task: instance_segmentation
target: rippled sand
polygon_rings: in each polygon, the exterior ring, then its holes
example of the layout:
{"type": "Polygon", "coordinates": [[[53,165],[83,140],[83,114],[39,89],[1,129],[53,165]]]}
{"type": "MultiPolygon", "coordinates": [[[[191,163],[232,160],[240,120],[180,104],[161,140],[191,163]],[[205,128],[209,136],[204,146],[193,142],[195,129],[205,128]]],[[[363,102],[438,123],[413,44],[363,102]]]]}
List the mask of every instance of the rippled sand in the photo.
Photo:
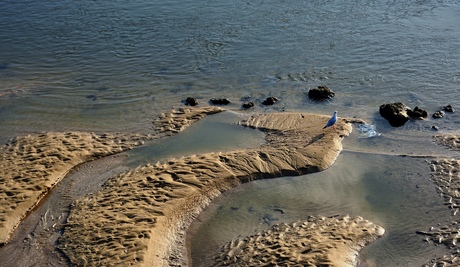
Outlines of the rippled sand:
{"type": "MultiPolygon", "coordinates": [[[[94,195],[76,202],[69,217],[65,231],[59,242],[59,246],[69,257],[72,263],[79,265],[125,265],[134,264],[149,266],[186,265],[185,246],[185,230],[198,213],[214,198],[223,192],[242,183],[258,179],[300,174],[323,170],[333,163],[341,149],[341,139],[351,131],[351,125],[343,120],[339,121],[335,129],[321,129],[329,118],[326,116],[295,113],[273,113],[269,114],[256,114],[241,124],[264,131],[267,135],[267,144],[259,148],[222,153],[209,153],[140,167],[111,179],[101,191],[94,195]]],[[[178,129],[182,116],[168,116],[162,117],[167,129],[178,129]]]]}
{"type": "MultiPolygon", "coordinates": [[[[458,213],[460,209],[460,159],[456,158],[439,158],[431,161],[431,167],[433,180],[437,186],[438,192],[443,196],[444,196],[446,207],[452,210],[454,217],[460,215],[458,213]]],[[[435,266],[460,266],[460,219],[456,218],[450,224],[433,226],[426,230],[419,231],[418,233],[427,236],[427,239],[435,245],[444,245],[451,249],[451,254],[443,256],[432,261],[437,265],[435,266]]],[[[460,151],[460,136],[445,135],[447,136],[436,136],[435,139],[439,144],[444,145],[454,150],[460,151]]]]}
{"type": "Polygon", "coordinates": [[[357,262],[356,258],[360,249],[384,234],[385,229],[359,217],[352,218],[348,216],[336,217],[320,217],[310,216],[307,220],[287,224],[283,223],[274,226],[269,230],[232,241],[224,245],[218,255],[214,256],[213,261],[209,266],[315,266],[355,266],[357,262]]]}
{"type": "MultiPolygon", "coordinates": [[[[267,143],[259,147],[223,153],[205,153],[138,167],[109,179],[100,191],[75,201],[58,243],[59,248],[69,257],[71,264],[105,266],[117,265],[160,266],[187,265],[185,242],[185,232],[192,221],[216,196],[229,189],[252,180],[310,173],[323,170],[331,166],[342,149],[341,140],[352,131],[350,120],[340,119],[335,129],[322,129],[329,116],[288,112],[280,113],[256,114],[245,120],[240,124],[265,132],[267,143]]],[[[215,264],[254,257],[256,266],[260,263],[281,264],[288,261],[293,264],[329,264],[334,266],[355,265],[356,254],[363,246],[381,236],[385,230],[371,222],[359,217],[338,216],[334,217],[312,217],[307,221],[281,224],[270,230],[233,241],[223,247],[221,253],[215,256],[215,264]],[[239,250],[242,245],[251,247],[254,240],[260,241],[270,249],[239,250]],[[269,258],[271,252],[278,253],[281,257],[269,258]]],[[[85,161],[119,152],[141,144],[141,140],[153,137],[137,136],[98,135],[89,133],[51,133],[19,138],[2,147],[2,166],[9,166],[9,181],[2,184],[4,190],[17,197],[26,196],[27,201],[14,198],[3,198],[7,208],[27,202],[26,206],[10,210],[24,212],[17,218],[18,223],[58,181],[73,167],[85,161]],[[35,180],[33,186],[20,187],[12,175],[18,168],[35,180]],[[32,170],[42,170],[45,175],[34,175],[32,170]],[[38,197],[28,192],[41,191],[38,197]]],[[[162,115],[154,124],[158,137],[175,134],[183,130],[189,125],[207,115],[223,111],[219,108],[206,107],[181,109],[162,115]]],[[[12,224],[3,223],[10,217],[6,208],[2,215],[2,228],[12,224]]],[[[433,162],[437,166],[443,164],[433,162]]],[[[15,229],[10,227],[9,233],[15,229]]]]}
{"type": "Polygon", "coordinates": [[[99,134],[78,132],[60,133],[53,132],[35,135],[19,136],[0,148],[0,190],[3,194],[0,194],[0,244],[6,243],[14,230],[21,221],[60,180],[75,166],[88,161],[127,150],[142,143],[140,136],[135,135],[129,136],[106,134],[99,134]]]}

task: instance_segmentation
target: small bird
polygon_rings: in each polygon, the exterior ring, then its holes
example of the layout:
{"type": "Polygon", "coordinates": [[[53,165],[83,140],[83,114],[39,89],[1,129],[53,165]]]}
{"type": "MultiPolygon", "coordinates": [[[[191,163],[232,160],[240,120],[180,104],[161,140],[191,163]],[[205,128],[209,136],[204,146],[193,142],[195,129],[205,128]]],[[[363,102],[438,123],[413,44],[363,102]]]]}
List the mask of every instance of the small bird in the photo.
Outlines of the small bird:
{"type": "Polygon", "coordinates": [[[332,117],[331,117],[327,123],[323,128],[323,129],[329,127],[334,126],[337,120],[337,111],[334,111],[334,113],[332,117]]]}

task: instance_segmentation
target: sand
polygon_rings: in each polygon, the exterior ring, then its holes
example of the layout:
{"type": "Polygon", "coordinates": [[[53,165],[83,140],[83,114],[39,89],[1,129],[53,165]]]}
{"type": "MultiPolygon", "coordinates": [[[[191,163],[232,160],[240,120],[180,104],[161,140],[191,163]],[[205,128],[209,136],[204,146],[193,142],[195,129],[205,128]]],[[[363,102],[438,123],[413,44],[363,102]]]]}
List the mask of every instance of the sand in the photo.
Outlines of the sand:
{"type": "MultiPolygon", "coordinates": [[[[340,119],[335,128],[322,129],[329,117],[320,115],[296,113],[270,113],[254,115],[240,124],[265,132],[267,143],[259,148],[221,153],[209,153],[170,160],[152,165],[141,166],[111,179],[107,182],[102,190],[97,193],[79,200],[74,203],[63,234],[59,240],[58,246],[69,258],[72,264],[80,266],[186,266],[185,232],[192,221],[212,200],[226,190],[252,180],[304,174],[323,170],[331,166],[342,149],[341,140],[351,132],[352,127],[348,121],[340,119]]],[[[198,108],[181,110],[162,115],[154,124],[157,129],[167,135],[179,132],[196,119],[223,110],[198,108]]],[[[371,222],[357,223],[361,219],[350,219],[346,233],[337,232],[337,239],[345,244],[334,253],[336,262],[352,259],[364,240],[372,240],[365,237],[359,237],[350,242],[346,241],[350,234],[349,227],[360,226],[362,231],[371,233],[377,229],[371,222]]]]}
{"type": "Polygon", "coordinates": [[[274,226],[269,230],[232,241],[224,245],[218,255],[214,256],[212,266],[334,266],[356,266],[358,251],[366,245],[384,234],[384,229],[360,217],[352,218],[348,216],[326,217],[317,217],[311,216],[306,220],[287,224],[283,223],[274,226]]]}
{"type": "MultiPolygon", "coordinates": [[[[184,266],[188,264],[185,236],[187,228],[198,214],[216,197],[227,190],[252,180],[304,174],[323,170],[331,166],[342,149],[341,140],[352,131],[351,122],[362,122],[358,120],[340,119],[334,128],[322,129],[330,116],[301,113],[268,113],[254,115],[240,122],[241,125],[263,131],[266,135],[266,144],[257,148],[221,153],[209,153],[168,160],[154,165],[140,166],[109,179],[98,192],[86,196],[72,203],[71,211],[63,228],[57,229],[62,235],[58,240],[58,248],[69,258],[70,264],[80,266],[184,266]]],[[[1,245],[6,244],[16,227],[67,174],[70,170],[83,163],[127,150],[142,144],[144,140],[174,135],[205,116],[225,111],[219,107],[180,108],[161,115],[153,124],[155,133],[149,136],[76,132],[63,133],[55,132],[16,137],[0,148],[0,191],[0,209],[1,245]]],[[[310,217],[307,221],[275,226],[291,238],[283,241],[284,249],[293,247],[301,240],[307,246],[304,236],[320,229],[313,240],[325,242],[318,245],[319,251],[298,255],[297,260],[298,264],[318,257],[313,255],[325,253],[320,261],[336,264],[353,263],[360,248],[383,233],[383,229],[361,218],[338,217],[332,218],[310,217]]],[[[269,233],[277,233],[273,230],[261,234],[270,239],[269,233]]]]}
{"type": "Polygon", "coordinates": [[[123,151],[131,148],[142,143],[141,137],[137,135],[98,134],[92,133],[74,132],[62,133],[53,132],[49,133],[16,137],[5,145],[0,146],[0,245],[6,243],[14,230],[21,221],[60,180],[75,166],[84,162],[123,151]]]}
{"type": "MultiPolygon", "coordinates": [[[[451,209],[455,219],[450,224],[433,226],[426,230],[419,231],[418,233],[426,236],[428,241],[436,245],[444,245],[451,249],[451,254],[443,256],[432,261],[436,264],[432,266],[460,266],[460,244],[457,242],[460,241],[460,220],[457,216],[460,208],[460,159],[448,158],[439,158],[431,161],[430,165],[432,173],[433,180],[439,193],[444,197],[446,206],[451,209]]],[[[460,136],[452,135],[445,135],[443,136],[435,136],[435,140],[438,144],[446,146],[453,150],[460,151],[460,136]]]]}

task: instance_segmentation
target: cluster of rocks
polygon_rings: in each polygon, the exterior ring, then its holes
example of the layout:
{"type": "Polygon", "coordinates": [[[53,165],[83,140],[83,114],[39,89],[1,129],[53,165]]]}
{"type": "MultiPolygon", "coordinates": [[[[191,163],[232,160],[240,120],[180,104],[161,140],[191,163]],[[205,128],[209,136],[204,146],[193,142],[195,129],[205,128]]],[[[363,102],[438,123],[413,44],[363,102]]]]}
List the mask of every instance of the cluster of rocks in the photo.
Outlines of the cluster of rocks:
{"type": "MultiPolygon", "coordinates": [[[[330,99],[336,95],[331,89],[324,85],[322,85],[315,88],[308,90],[308,97],[313,100],[318,101],[322,101],[330,99]]],[[[213,98],[208,101],[214,105],[227,105],[231,103],[228,99],[224,98],[213,98]]],[[[278,98],[271,96],[266,98],[266,99],[262,101],[262,105],[268,106],[276,104],[279,100],[278,98]]],[[[186,105],[193,106],[200,104],[194,97],[189,97],[182,102],[186,105]]],[[[242,105],[242,109],[248,109],[254,107],[255,105],[254,101],[244,101],[242,105]]]]}
{"type": "MultiPolygon", "coordinates": [[[[384,104],[379,107],[379,112],[382,117],[388,120],[391,126],[395,127],[399,127],[404,125],[409,119],[426,119],[428,116],[428,112],[422,108],[416,107],[412,110],[411,108],[400,102],[384,104]]],[[[431,116],[434,118],[440,118],[444,116],[446,112],[454,112],[454,108],[450,105],[443,107],[441,111],[437,111],[431,116]]]]}
{"type": "Polygon", "coordinates": [[[453,113],[454,111],[454,109],[450,104],[444,107],[440,110],[439,110],[434,113],[433,113],[432,117],[435,118],[441,118],[445,116],[445,112],[453,113]]]}
{"type": "MultiPolygon", "coordinates": [[[[214,105],[227,105],[231,103],[228,99],[224,98],[213,98],[209,100],[209,104],[210,103],[214,105]]],[[[275,97],[271,96],[265,99],[262,103],[262,104],[267,106],[269,105],[273,105],[279,101],[279,99],[275,97]]],[[[199,103],[196,99],[192,97],[189,97],[182,102],[185,104],[191,106],[195,106],[199,104],[199,103]]],[[[255,106],[255,103],[252,101],[245,101],[242,105],[242,109],[247,109],[251,108],[255,106]]]]}

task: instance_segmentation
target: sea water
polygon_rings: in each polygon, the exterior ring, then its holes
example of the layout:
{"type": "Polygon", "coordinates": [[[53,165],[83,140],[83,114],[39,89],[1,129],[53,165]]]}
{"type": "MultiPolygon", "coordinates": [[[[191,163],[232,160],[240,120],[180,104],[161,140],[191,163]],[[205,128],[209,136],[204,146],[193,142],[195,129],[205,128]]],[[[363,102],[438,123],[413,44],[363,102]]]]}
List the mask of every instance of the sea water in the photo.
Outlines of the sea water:
{"type": "MultiPolygon", "coordinates": [[[[0,136],[2,140],[30,132],[57,130],[116,131],[140,131],[146,129],[159,112],[182,105],[181,101],[190,95],[205,105],[211,97],[224,97],[231,100],[230,108],[239,109],[243,100],[256,101],[256,110],[298,110],[327,114],[337,109],[342,117],[360,117],[372,120],[377,117],[378,107],[383,103],[401,101],[413,108],[418,105],[431,113],[445,105],[459,106],[460,46],[460,4],[455,0],[397,1],[204,1],[117,1],[51,1],[26,1],[6,0],[0,2],[0,136]],[[307,90],[325,84],[337,93],[333,101],[319,104],[309,101],[305,94],[307,90]],[[281,101],[270,109],[259,104],[268,96],[278,97],[281,101]]],[[[448,122],[441,129],[458,129],[459,117],[452,115],[432,123],[448,122]]]]}
{"type": "MultiPolygon", "coordinates": [[[[206,105],[211,97],[224,97],[232,101],[227,109],[240,110],[242,101],[255,101],[254,112],[295,111],[329,114],[338,109],[339,117],[361,117],[374,126],[381,136],[374,139],[346,139],[350,151],[343,154],[332,168],[326,172],[304,177],[291,177],[251,183],[229,194],[254,198],[256,191],[262,197],[235,204],[234,200],[222,201],[223,209],[232,215],[208,212],[211,221],[228,222],[228,226],[210,246],[285,219],[297,219],[308,213],[334,213],[341,210],[373,220],[387,229],[388,234],[363,252],[363,258],[382,265],[409,264],[415,259],[408,256],[415,252],[417,263],[433,256],[432,245],[423,246],[414,231],[448,218],[435,193],[427,183],[425,163],[412,159],[401,160],[396,154],[425,155],[433,151],[442,156],[443,150],[433,149],[432,134],[456,133],[460,124],[458,112],[437,120],[410,121],[400,128],[393,128],[377,114],[379,105],[400,100],[412,108],[419,106],[431,113],[448,104],[459,107],[460,47],[460,4],[453,0],[397,1],[285,1],[266,0],[254,1],[122,1],[118,0],[44,1],[0,0],[0,141],[19,135],[46,131],[153,132],[151,121],[164,111],[183,106],[182,101],[189,96],[197,98],[201,105],[206,105]],[[331,101],[316,103],[306,97],[307,89],[327,84],[336,94],[331,101]],[[266,107],[260,104],[269,95],[281,99],[275,106],[266,107]],[[284,216],[268,213],[275,205],[286,211],[284,216]],[[330,199],[322,199],[332,192],[337,193],[330,199]],[[275,187],[278,197],[269,194],[275,187]],[[439,133],[431,130],[434,125],[439,127],[439,133]],[[404,214],[411,215],[408,225],[404,214]],[[377,153],[367,157],[359,153],[377,153]],[[423,204],[419,210],[414,205],[419,202],[423,204]],[[256,215],[244,214],[252,209],[256,215]],[[426,258],[418,258],[428,250],[426,258]],[[235,233],[236,226],[243,232],[235,233]]],[[[130,158],[136,163],[158,160],[155,155],[176,156],[183,154],[209,152],[212,148],[194,150],[186,136],[177,144],[134,151],[130,158]]],[[[210,144],[229,149],[228,138],[220,130],[223,142],[213,140],[210,144]]],[[[241,136],[247,136],[245,132],[222,124],[221,129],[229,127],[241,136]]],[[[201,254],[192,243],[193,258],[201,254]]]]}

